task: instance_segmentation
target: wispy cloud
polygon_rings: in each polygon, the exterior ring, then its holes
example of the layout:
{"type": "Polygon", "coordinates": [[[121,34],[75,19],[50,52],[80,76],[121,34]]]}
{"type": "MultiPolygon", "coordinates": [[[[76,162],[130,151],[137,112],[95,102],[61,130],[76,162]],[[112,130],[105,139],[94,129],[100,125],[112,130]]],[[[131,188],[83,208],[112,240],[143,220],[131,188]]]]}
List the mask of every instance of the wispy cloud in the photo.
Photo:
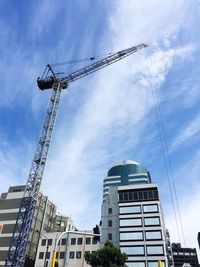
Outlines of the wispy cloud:
{"type": "Polygon", "coordinates": [[[171,146],[170,148],[171,152],[183,146],[184,147],[190,140],[192,143],[192,139],[195,140],[194,138],[200,131],[200,114],[197,115],[197,116],[188,123],[183,127],[179,130],[179,132],[172,142],[171,146]]]}

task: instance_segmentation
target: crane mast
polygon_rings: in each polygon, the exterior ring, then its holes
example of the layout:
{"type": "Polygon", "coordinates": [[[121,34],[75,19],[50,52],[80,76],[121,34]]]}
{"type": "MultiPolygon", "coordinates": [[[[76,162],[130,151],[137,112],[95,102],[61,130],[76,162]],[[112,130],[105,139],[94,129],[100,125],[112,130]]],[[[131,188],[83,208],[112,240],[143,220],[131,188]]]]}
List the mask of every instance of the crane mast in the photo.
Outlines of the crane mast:
{"type": "Polygon", "coordinates": [[[62,77],[58,76],[54,71],[51,65],[47,65],[42,77],[38,79],[38,86],[41,90],[52,89],[52,91],[48,105],[47,110],[38,144],[36,151],[34,155],[27,182],[24,193],[16,220],[10,245],[5,262],[5,267],[11,266],[14,267],[23,267],[25,260],[25,255],[32,223],[37,202],[39,192],[47,158],[51,140],[52,133],[54,128],[56,118],[60,99],[62,90],[67,88],[68,84],[69,83],[81,78],[122,59],[143,48],[148,46],[145,44],[141,44],[112,54],[81,69],[62,77]]]}

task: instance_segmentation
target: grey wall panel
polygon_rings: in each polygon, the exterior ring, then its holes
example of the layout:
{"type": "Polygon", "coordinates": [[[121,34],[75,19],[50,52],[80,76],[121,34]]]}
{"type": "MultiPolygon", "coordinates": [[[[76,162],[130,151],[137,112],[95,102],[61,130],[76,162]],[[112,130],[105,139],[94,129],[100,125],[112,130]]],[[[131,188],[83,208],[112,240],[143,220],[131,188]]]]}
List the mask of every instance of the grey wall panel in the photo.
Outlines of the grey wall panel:
{"type": "Polygon", "coordinates": [[[19,208],[21,202],[21,198],[17,199],[12,199],[4,200],[0,200],[0,210],[7,209],[12,209],[19,208]]]}
{"type": "Polygon", "coordinates": [[[14,225],[15,224],[5,224],[7,225],[3,225],[3,230],[2,232],[3,234],[6,233],[4,234],[9,233],[13,233],[14,225]]]}
{"type": "Polygon", "coordinates": [[[1,251],[1,247],[7,247],[8,246],[9,248],[11,237],[2,237],[1,235],[0,242],[0,249],[1,251]]]}
{"type": "Polygon", "coordinates": [[[3,213],[5,214],[0,213],[0,221],[3,221],[16,220],[17,213],[3,213]]]}
{"type": "Polygon", "coordinates": [[[0,261],[4,261],[7,255],[7,251],[0,251],[0,261]]]}

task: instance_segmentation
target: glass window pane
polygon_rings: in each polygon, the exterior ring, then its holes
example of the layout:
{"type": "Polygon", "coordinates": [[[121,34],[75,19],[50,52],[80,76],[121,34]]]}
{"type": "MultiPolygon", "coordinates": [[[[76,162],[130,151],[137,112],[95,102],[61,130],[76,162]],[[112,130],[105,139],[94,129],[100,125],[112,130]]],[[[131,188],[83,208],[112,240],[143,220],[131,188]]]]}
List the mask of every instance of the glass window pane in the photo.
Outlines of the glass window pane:
{"type": "MultiPolygon", "coordinates": [[[[158,267],[158,262],[156,261],[148,261],[148,267],[158,267]]],[[[165,267],[165,263],[166,262],[162,261],[162,266],[165,267]]]]}
{"type": "Polygon", "coordinates": [[[82,245],[83,239],[84,238],[78,238],[77,240],[77,244],[80,245],[82,245]]]}
{"type": "Polygon", "coordinates": [[[50,252],[46,252],[46,259],[50,259],[50,252]]]}
{"type": "Polygon", "coordinates": [[[46,239],[42,239],[41,245],[44,246],[46,245],[46,239]]]}
{"type": "Polygon", "coordinates": [[[131,206],[129,207],[120,207],[120,214],[131,213],[141,213],[141,207],[139,206],[131,206]]]}
{"type": "Polygon", "coordinates": [[[76,243],[76,238],[71,238],[71,245],[75,245],[76,243]]]}
{"type": "Polygon", "coordinates": [[[143,232],[127,232],[125,233],[120,233],[120,239],[121,241],[126,240],[143,240],[143,232]]]}
{"type": "Polygon", "coordinates": [[[86,237],[86,244],[91,244],[91,238],[90,237],[86,237]]]}
{"type": "Polygon", "coordinates": [[[65,252],[60,252],[60,259],[64,259],[65,257],[65,252]]]}
{"type": "Polygon", "coordinates": [[[126,262],[126,266],[129,267],[145,267],[145,262],[126,262]]]}
{"type": "Polygon", "coordinates": [[[119,195],[119,201],[123,201],[123,194],[121,192],[119,195]]]}
{"type": "Polygon", "coordinates": [[[147,246],[147,255],[163,255],[163,246],[147,246]]]}
{"type": "Polygon", "coordinates": [[[126,219],[122,220],[121,218],[120,222],[120,226],[123,226],[121,227],[126,226],[142,226],[142,222],[141,218],[136,218],[132,219],[126,219]]]}
{"type": "Polygon", "coordinates": [[[77,251],[76,254],[76,258],[79,259],[81,258],[81,251],[77,251]]]}
{"type": "Polygon", "coordinates": [[[70,251],[69,256],[70,259],[73,259],[75,255],[75,252],[74,251],[70,251]]]}
{"type": "Polygon", "coordinates": [[[128,193],[124,193],[124,200],[127,201],[128,201],[128,193]]]}
{"type": "Polygon", "coordinates": [[[152,217],[148,218],[144,218],[145,226],[149,226],[149,225],[153,226],[156,225],[160,225],[160,221],[159,217],[152,217]]]}
{"type": "Polygon", "coordinates": [[[161,232],[162,231],[146,231],[145,236],[146,234],[146,240],[158,240],[162,239],[161,232]]]}
{"type": "Polygon", "coordinates": [[[156,204],[152,205],[143,205],[143,211],[146,212],[158,212],[158,205],[156,204]]]}
{"type": "Polygon", "coordinates": [[[144,255],[144,246],[133,246],[131,247],[121,247],[121,251],[127,254],[128,255],[144,255]]]}
{"type": "Polygon", "coordinates": [[[40,252],[39,255],[39,259],[43,259],[44,257],[44,252],[40,252]]]}
{"type": "Polygon", "coordinates": [[[48,239],[48,245],[51,246],[52,244],[52,239],[48,239]]]}
{"type": "Polygon", "coordinates": [[[61,241],[61,245],[66,245],[66,238],[63,238],[61,241]]]}

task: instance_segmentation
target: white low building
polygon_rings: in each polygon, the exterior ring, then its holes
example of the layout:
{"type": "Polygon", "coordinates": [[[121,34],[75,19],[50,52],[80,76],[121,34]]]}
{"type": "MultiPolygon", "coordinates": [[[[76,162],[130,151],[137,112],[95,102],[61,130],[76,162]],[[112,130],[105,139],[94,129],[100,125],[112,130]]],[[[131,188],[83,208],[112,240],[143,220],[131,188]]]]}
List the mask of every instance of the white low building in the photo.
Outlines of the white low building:
{"type": "MultiPolygon", "coordinates": [[[[56,259],[58,266],[67,267],[88,267],[89,265],[85,262],[84,257],[85,252],[93,252],[97,251],[100,247],[100,243],[94,239],[94,237],[90,235],[93,231],[80,231],[84,233],[81,234],[75,231],[74,233],[66,233],[60,240],[56,249],[57,253],[56,259]]],[[[53,253],[57,239],[60,237],[61,233],[57,232],[51,232],[49,233],[44,233],[41,237],[39,244],[35,263],[35,267],[50,267],[52,259],[53,253]]]]}

